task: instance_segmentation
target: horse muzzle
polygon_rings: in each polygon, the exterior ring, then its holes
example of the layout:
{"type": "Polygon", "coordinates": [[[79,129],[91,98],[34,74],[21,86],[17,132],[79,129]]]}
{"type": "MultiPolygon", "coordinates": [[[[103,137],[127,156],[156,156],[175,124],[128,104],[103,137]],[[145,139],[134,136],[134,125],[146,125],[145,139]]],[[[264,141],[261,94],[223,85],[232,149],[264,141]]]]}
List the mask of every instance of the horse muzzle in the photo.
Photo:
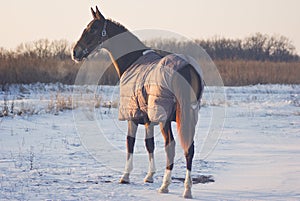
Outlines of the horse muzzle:
{"type": "Polygon", "coordinates": [[[83,49],[79,47],[75,48],[77,47],[75,47],[72,52],[72,58],[75,62],[79,62],[81,61],[89,55],[89,52],[87,48],[85,49],[83,49]]]}

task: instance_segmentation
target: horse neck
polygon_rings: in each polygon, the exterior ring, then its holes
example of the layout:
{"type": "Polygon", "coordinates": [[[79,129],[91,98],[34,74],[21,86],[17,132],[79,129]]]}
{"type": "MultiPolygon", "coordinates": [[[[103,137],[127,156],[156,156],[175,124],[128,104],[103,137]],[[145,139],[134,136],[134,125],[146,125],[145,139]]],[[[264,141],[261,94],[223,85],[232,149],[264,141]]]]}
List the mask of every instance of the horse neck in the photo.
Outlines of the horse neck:
{"type": "Polygon", "coordinates": [[[120,78],[122,75],[131,65],[134,62],[141,56],[142,56],[144,51],[149,48],[146,47],[138,38],[128,31],[123,30],[119,31],[119,33],[114,30],[113,37],[110,38],[104,43],[103,48],[104,48],[108,51],[115,68],[120,78]]]}

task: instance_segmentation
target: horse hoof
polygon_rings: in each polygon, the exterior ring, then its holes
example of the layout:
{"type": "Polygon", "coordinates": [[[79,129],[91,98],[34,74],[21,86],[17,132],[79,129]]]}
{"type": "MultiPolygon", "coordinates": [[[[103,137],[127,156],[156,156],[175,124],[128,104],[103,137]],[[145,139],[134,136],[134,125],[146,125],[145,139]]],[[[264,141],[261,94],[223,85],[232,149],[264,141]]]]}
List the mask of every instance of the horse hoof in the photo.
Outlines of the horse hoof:
{"type": "Polygon", "coordinates": [[[146,183],[153,183],[154,182],[153,178],[145,178],[144,181],[146,183]]]}
{"type": "Polygon", "coordinates": [[[183,192],[183,197],[186,199],[192,199],[193,198],[192,195],[191,189],[185,189],[184,194],[183,192]]]}
{"type": "Polygon", "coordinates": [[[126,181],[122,179],[120,179],[119,183],[122,184],[129,184],[130,182],[131,181],[126,181]]]}
{"type": "Polygon", "coordinates": [[[129,184],[130,183],[129,174],[127,173],[125,173],[121,178],[119,182],[121,184],[129,184]]]}
{"type": "Polygon", "coordinates": [[[168,188],[162,187],[157,191],[160,193],[169,193],[169,192],[168,188]]]}
{"type": "Polygon", "coordinates": [[[153,183],[154,181],[153,177],[154,173],[148,173],[144,179],[144,182],[147,183],[153,183]]]}

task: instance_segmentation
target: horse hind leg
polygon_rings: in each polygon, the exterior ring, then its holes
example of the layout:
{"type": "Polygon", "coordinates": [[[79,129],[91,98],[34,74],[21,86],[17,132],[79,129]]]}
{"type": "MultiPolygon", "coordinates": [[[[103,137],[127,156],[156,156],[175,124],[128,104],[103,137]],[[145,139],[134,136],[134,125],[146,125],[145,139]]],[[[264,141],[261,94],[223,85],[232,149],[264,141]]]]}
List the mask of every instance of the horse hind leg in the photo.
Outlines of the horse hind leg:
{"type": "Polygon", "coordinates": [[[127,142],[127,156],[126,160],[125,169],[123,174],[120,180],[120,183],[125,184],[131,183],[130,182],[129,176],[133,168],[133,158],[134,146],[136,137],[137,127],[138,129],[138,124],[132,121],[128,121],[128,125],[127,142]]]}
{"type": "Polygon", "coordinates": [[[146,148],[148,152],[149,156],[149,165],[148,172],[145,178],[144,177],[144,182],[151,183],[153,183],[154,180],[153,177],[156,171],[155,163],[154,158],[154,147],[155,149],[154,140],[154,125],[150,123],[146,123],[145,126],[146,135],[145,136],[145,142],[146,148]]]}
{"type": "Polygon", "coordinates": [[[168,193],[169,191],[169,189],[168,188],[172,181],[171,180],[171,175],[174,163],[175,153],[175,143],[173,135],[171,128],[171,122],[169,121],[164,124],[165,123],[160,123],[160,128],[165,140],[165,149],[167,157],[167,161],[166,168],[163,179],[163,182],[159,190],[160,193],[168,193]]]}
{"type": "Polygon", "coordinates": [[[185,188],[183,195],[184,198],[192,198],[192,194],[191,190],[192,186],[192,179],[191,174],[192,166],[192,162],[194,155],[194,143],[195,127],[197,123],[199,107],[193,107],[196,102],[198,106],[198,101],[201,97],[202,92],[203,88],[201,85],[202,83],[200,78],[197,74],[192,66],[189,65],[183,68],[178,71],[179,74],[173,80],[173,85],[174,93],[176,97],[177,101],[176,108],[176,119],[178,131],[178,135],[183,149],[185,154],[186,160],[186,175],[184,184],[185,188]]]}
{"type": "Polygon", "coordinates": [[[191,178],[192,163],[194,155],[194,141],[190,146],[187,152],[185,152],[186,164],[187,169],[186,171],[186,175],[185,179],[184,184],[185,189],[183,195],[184,198],[192,198],[192,194],[191,190],[192,186],[192,176],[191,178]]]}

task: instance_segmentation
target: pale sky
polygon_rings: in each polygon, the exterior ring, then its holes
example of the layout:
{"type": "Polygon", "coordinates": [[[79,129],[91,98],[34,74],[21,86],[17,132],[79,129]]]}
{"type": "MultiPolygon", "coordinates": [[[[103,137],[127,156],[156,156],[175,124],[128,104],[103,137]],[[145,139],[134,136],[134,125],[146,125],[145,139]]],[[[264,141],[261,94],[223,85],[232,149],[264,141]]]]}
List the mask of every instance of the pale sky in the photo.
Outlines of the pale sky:
{"type": "Polygon", "coordinates": [[[300,53],[300,0],[187,0],[183,1],[167,0],[57,0],[1,0],[0,15],[1,26],[0,39],[0,47],[9,48],[14,48],[22,42],[28,42],[43,38],[47,38],[51,40],[58,39],[66,39],[71,42],[75,42],[80,36],[83,30],[91,19],[90,7],[97,5],[105,16],[113,19],[121,23],[130,30],[153,29],[160,29],[174,32],[192,39],[205,39],[217,36],[229,38],[243,38],[257,32],[270,35],[277,34],[283,35],[289,38],[296,47],[298,53],[300,53]]]}

